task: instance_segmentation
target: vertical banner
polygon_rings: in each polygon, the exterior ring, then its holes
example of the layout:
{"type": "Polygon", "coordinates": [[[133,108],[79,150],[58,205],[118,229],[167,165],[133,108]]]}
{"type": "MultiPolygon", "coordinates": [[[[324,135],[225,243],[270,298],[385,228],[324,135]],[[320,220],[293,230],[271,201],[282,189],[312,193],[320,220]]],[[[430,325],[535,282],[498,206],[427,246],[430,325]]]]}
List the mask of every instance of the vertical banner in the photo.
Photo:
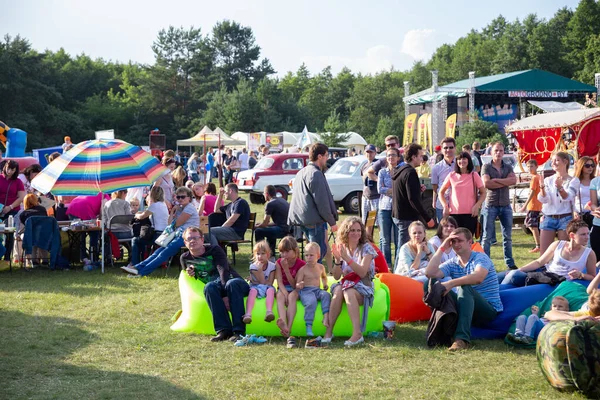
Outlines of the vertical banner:
{"type": "Polygon", "coordinates": [[[249,133],[248,136],[248,150],[258,150],[258,149],[261,144],[261,133],[249,133]]]}
{"type": "Polygon", "coordinates": [[[423,147],[425,151],[429,150],[429,154],[433,154],[433,141],[432,137],[433,125],[433,113],[429,113],[431,114],[428,114],[427,123],[427,142],[423,147]]]}
{"type": "Polygon", "coordinates": [[[415,123],[417,118],[417,113],[413,113],[408,115],[405,119],[404,127],[403,146],[405,146],[413,142],[414,140],[415,123]]]}
{"type": "Polygon", "coordinates": [[[430,114],[425,113],[419,117],[417,127],[417,143],[424,147],[424,149],[426,145],[427,125],[428,115],[430,114]]]}
{"type": "Polygon", "coordinates": [[[454,138],[455,136],[455,131],[456,125],[457,115],[456,113],[449,116],[446,121],[446,136],[454,138]]]}
{"type": "Polygon", "coordinates": [[[279,152],[283,152],[283,133],[267,133],[266,136],[266,144],[270,145],[272,150],[275,149],[279,152]]]}

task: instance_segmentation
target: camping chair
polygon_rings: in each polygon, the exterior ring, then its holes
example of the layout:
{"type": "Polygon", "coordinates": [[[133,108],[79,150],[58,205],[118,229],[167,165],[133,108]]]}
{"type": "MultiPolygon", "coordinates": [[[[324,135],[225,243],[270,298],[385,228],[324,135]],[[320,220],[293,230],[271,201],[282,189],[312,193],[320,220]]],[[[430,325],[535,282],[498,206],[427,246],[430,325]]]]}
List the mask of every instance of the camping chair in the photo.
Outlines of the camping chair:
{"type": "MultiPolygon", "coordinates": [[[[368,212],[366,221],[365,226],[367,233],[371,231],[371,236],[373,236],[375,224],[377,217],[377,210],[372,210],[368,212]]],[[[374,239],[371,237],[370,240],[374,239]]]]}
{"type": "Polygon", "coordinates": [[[227,256],[227,247],[230,247],[232,252],[233,265],[236,266],[236,259],[235,254],[237,251],[237,247],[239,244],[250,243],[252,248],[254,244],[254,233],[255,229],[256,213],[250,213],[250,215],[247,229],[250,230],[250,240],[244,239],[234,240],[219,242],[224,248],[227,256]]]}
{"type": "Polygon", "coordinates": [[[22,268],[25,259],[35,255],[34,259],[46,259],[51,269],[56,268],[56,263],[61,251],[60,234],[58,223],[54,217],[40,216],[32,216],[26,220],[22,244],[22,252],[19,260],[22,268]],[[46,252],[42,258],[36,251],[42,250],[46,252]]]}
{"type": "MultiPolygon", "coordinates": [[[[129,214],[125,215],[116,215],[112,217],[109,221],[107,229],[108,229],[107,233],[112,231],[112,230],[115,225],[130,225],[133,220],[134,216],[133,214],[129,214]]],[[[128,253],[128,257],[131,258],[131,244],[133,236],[126,238],[117,238],[118,243],[127,249],[128,253]]],[[[108,240],[109,244],[109,249],[108,253],[110,256],[110,261],[112,266],[114,266],[114,260],[112,256],[112,249],[110,246],[110,240],[108,240]]],[[[124,258],[123,252],[121,252],[121,257],[124,258]]]]}

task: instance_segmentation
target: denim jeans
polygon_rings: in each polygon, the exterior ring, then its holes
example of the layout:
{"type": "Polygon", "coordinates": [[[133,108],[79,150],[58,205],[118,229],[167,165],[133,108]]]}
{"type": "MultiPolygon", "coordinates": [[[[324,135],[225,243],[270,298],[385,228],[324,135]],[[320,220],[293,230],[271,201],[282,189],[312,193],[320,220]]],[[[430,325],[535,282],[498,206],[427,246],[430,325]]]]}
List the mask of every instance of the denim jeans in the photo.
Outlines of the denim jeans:
{"type": "MultiPolygon", "coordinates": [[[[525,281],[527,277],[527,273],[520,270],[513,270],[506,272],[504,279],[499,284],[506,285],[504,284],[512,285],[516,287],[521,287],[525,286],[525,281]]],[[[545,267],[543,267],[530,272],[538,272],[545,271],[545,267]]]]}
{"type": "Polygon", "coordinates": [[[507,268],[515,268],[515,262],[512,253],[512,229],[513,213],[510,205],[504,206],[489,206],[488,204],[484,220],[483,243],[484,252],[490,257],[490,249],[492,238],[495,238],[495,221],[497,217],[500,219],[501,227],[503,238],[503,246],[504,258],[507,268]]]}
{"type": "Polygon", "coordinates": [[[443,217],[443,209],[437,208],[436,209],[436,213],[437,223],[439,224],[441,220],[443,217]]]}
{"type": "Polygon", "coordinates": [[[161,247],[155,251],[152,255],[145,260],[133,266],[137,269],[140,276],[144,276],[148,275],[161,266],[165,262],[166,262],[172,257],[176,255],[180,250],[184,243],[183,238],[179,237],[172,240],[167,247],[161,247]]]}
{"type": "Polygon", "coordinates": [[[392,219],[398,230],[398,234],[396,246],[396,249],[400,249],[401,246],[409,241],[410,237],[409,236],[408,229],[410,225],[413,221],[405,220],[401,220],[394,218],[392,219]]]}
{"type": "Polygon", "coordinates": [[[255,235],[255,241],[258,242],[264,239],[266,239],[269,244],[271,251],[271,255],[274,256],[276,248],[276,239],[285,237],[284,236],[288,233],[279,226],[270,226],[262,228],[256,228],[254,233],[255,235]]]}
{"type": "Polygon", "coordinates": [[[246,326],[242,320],[245,313],[244,298],[248,296],[249,292],[249,286],[246,281],[240,278],[235,278],[227,281],[223,287],[220,278],[210,282],[204,287],[204,296],[212,314],[214,327],[216,332],[227,331],[242,335],[244,335],[246,326]],[[224,297],[228,297],[231,316],[231,320],[223,299],[224,297]]]}
{"type": "MultiPolygon", "coordinates": [[[[380,234],[380,249],[383,251],[385,259],[389,267],[392,268],[392,262],[391,247],[392,243],[396,243],[398,239],[398,229],[392,219],[392,210],[380,210],[378,211],[380,234]]],[[[395,253],[394,260],[396,259],[399,247],[395,244],[395,253]]]]}
{"type": "Polygon", "coordinates": [[[327,238],[325,237],[327,224],[325,223],[313,225],[315,226],[311,228],[305,226],[301,226],[302,231],[308,239],[309,242],[316,242],[320,247],[321,252],[318,262],[320,264],[327,251],[327,238]]]}
{"type": "Polygon", "coordinates": [[[146,249],[146,247],[151,246],[154,242],[160,235],[163,231],[155,231],[153,238],[151,242],[144,240],[138,237],[134,237],[132,240],[132,248],[131,261],[132,265],[136,265],[139,263],[143,253],[146,249]]]}

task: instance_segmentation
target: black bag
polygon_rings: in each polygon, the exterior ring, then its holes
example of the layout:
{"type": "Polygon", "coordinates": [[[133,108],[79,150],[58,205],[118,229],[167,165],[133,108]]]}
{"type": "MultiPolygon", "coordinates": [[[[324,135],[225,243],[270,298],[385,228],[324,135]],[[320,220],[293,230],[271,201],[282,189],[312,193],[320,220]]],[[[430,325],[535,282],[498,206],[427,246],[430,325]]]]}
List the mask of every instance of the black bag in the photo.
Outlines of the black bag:
{"type": "Polygon", "coordinates": [[[154,234],[154,229],[152,228],[152,224],[149,217],[140,220],[134,219],[132,225],[133,237],[138,237],[146,241],[152,241],[154,234]],[[143,229],[144,233],[141,233],[143,229]]]}
{"type": "Polygon", "coordinates": [[[154,240],[155,230],[152,226],[144,225],[140,227],[140,231],[139,238],[146,242],[151,242],[154,240]]]}
{"type": "Polygon", "coordinates": [[[591,230],[593,224],[593,220],[594,218],[590,211],[585,213],[580,213],[579,216],[588,226],[591,230]]]}
{"type": "Polygon", "coordinates": [[[535,272],[528,272],[525,282],[525,286],[529,286],[539,284],[548,284],[552,286],[555,286],[565,280],[566,278],[551,272],[545,271],[537,271],[535,272]]]}

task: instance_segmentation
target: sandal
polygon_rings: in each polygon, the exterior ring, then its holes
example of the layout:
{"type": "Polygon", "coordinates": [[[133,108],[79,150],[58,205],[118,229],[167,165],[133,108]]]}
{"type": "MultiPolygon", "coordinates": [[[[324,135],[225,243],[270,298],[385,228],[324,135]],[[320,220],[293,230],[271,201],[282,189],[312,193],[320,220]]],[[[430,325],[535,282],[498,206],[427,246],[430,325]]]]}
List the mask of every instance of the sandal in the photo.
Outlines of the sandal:
{"type": "Polygon", "coordinates": [[[287,343],[286,347],[289,349],[297,348],[298,346],[296,338],[292,336],[291,336],[287,339],[287,343]]]}
{"type": "Polygon", "coordinates": [[[264,322],[272,322],[275,318],[274,313],[272,312],[267,312],[264,320],[266,321],[264,322]]]}
{"type": "Polygon", "coordinates": [[[243,323],[246,324],[250,324],[252,323],[252,319],[251,315],[247,314],[243,316],[243,323]]]}

